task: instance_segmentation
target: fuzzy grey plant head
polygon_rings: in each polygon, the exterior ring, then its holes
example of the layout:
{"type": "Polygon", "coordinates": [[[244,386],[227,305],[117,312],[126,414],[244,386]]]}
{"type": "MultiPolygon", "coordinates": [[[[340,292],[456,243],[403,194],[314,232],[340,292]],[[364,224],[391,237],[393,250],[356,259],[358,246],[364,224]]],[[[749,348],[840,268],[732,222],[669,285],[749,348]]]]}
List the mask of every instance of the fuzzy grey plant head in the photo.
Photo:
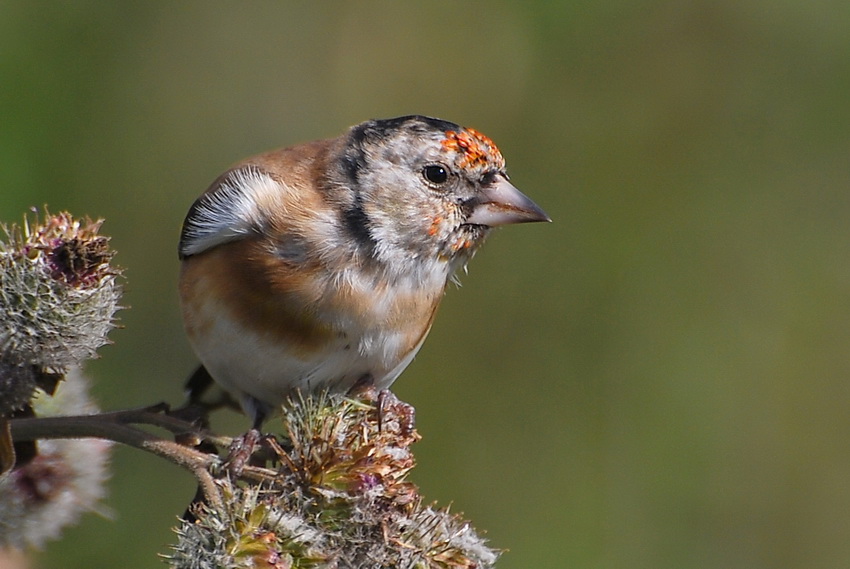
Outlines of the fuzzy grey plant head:
{"type": "MultiPolygon", "coordinates": [[[[42,546],[49,540],[58,538],[64,528],[77,522],[82,514],[89,511],[107,513],[101,501],[106,491],[105,484],[107,477],[110,442],[99,439],[57,439],[40,441],[37,455],[8,473],[0,475],[0,548],[25,549],[42,546]]],[[[89,397],[88,380],[75,368],[70,370],[52,397],[40,391],[32,402],[34,413],[41,417],[96,413],[98,409],[89,397]]]]}
{"type": "Polygon", "coordinates": [[[284,408],[285,435],[281,443],[277,477],[262,484],[237,482],[228,477],[218,479],[222,496],[221,507],[202,503],[193,509],[194,521],[184,521],[177,531],[179,540],[168,557],[171,569],[258,568],[368,569],[379,567],[422,569],[487,569],[493,567],[499,555],[461,516],[424,504],[416,486],[405,479],[416,463],[409,446],[420,438],[414,428],[413,408],[386,391],[375,401],[351,399],[338,394],[313,394],[293,399],[284,408]]]}
{"type": "Polygon", "coordinates": [[[8,240],[0,242],[0,415],[6,415],[26,405],[39,381],[46,375],[64,373],[67,369],[95,356],[97,349],[108,342],[107,334],[114,327],[121,291],[116,280],[121,271],[110,263],[115,252],[108,246],[108,238],[97,233],[103,220],[75,219],[68,213],[51,214],[45,210],[44,218],[24,222],[22,226],[2,227],[8,240]]]}

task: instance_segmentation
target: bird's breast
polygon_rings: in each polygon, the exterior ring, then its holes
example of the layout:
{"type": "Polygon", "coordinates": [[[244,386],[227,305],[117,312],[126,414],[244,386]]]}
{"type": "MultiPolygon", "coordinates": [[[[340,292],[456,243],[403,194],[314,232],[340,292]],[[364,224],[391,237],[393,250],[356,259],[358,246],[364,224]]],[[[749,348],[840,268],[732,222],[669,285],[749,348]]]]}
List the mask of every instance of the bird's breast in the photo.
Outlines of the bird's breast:
{"type": "Polygon", "coordinates": [[[437,274],[431,279],[390,281],[364,269],[350,266],[338,271],[318,264],[293,263],[272,254],[260,242],[245,240],[226,244],[184,261],[180,287],[185,323],[192,344],[213,376],[227,387],[231,385],[267,401],[271,392],[279,392],[283,398],[292,388],[352,382],[369,373],[382,387],[390,384],[412,358],[429,330],[445,284],[437,274]]]}

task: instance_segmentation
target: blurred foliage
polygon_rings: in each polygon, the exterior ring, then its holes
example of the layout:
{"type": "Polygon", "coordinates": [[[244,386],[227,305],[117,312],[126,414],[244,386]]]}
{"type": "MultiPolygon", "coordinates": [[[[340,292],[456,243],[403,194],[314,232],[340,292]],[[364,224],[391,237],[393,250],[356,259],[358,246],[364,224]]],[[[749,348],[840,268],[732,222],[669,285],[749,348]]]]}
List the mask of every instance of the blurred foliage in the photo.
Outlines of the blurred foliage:
{"type": "MultiPolygon", "coordinates": [[[[475,127],[493,138],[506,156],[513,181],[547,210],[555,224],[509,228],[495,235],[471,265],[462,290],[450,290],[431,336],[417,360],[397,383],[397,393],[418,409],[417,482],[429,498],[454,503],[506,553],[499,567],[700,568],[834,567],[850,565],[850,255],[850,4],[836,0],[590,1],[371,3],[67,2],[0,1],[0,220],[15,221],[32,205],[103,218],[128,279],[123,325],[89,371],[104,409],[180,399],[181,382],[195,363],[181,330],[175,293],[177,233],[188,204],[230,163],[261,150],[335,134],[367,118],[424,112],[475,127]]],[[[40,557],[43,568],[150,567],[171,538],[169,528],[193,492],[191,480],[171,466],[127,450],[117,453],[111,500],[116,522],[91,517],[40,557]]],[[[234,433],[248,424],[235,415],[223,422],[234,433]]]]}

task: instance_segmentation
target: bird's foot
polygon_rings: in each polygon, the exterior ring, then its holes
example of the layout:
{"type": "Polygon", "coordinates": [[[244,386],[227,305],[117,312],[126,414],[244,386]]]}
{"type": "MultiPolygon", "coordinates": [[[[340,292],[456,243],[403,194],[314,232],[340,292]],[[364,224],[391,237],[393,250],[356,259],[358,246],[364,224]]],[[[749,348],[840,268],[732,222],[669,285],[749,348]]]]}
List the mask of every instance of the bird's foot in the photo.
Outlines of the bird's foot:
{"type": "Polygon", "coordinates": [[[418,440],[419,436],[416,432],[415,427],[415,408],[411,405],[400,400],[389,390],[386,389],[379,392],[377,398],[377,404],[378,422],[379,430],[383,431],[387,430],[406,438],[412,436],[418,440]]]}
{"type": "Polygon", "coordinates": [[[224,469],[235,478],[239,477],[247,464],[251,462],[256,452],[259,448],[264,437],[258,429],[252,428],[244,434],[233,439],[224,462],[224,469]]]}

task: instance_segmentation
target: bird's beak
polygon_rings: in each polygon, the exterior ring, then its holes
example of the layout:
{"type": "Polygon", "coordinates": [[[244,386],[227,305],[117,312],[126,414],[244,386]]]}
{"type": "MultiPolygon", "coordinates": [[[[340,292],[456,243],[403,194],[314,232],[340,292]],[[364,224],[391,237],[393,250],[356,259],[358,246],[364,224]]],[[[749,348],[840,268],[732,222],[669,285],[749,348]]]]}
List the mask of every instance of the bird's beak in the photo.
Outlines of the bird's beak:
{"type": "Polygon", "coordinates": [[[475,198],[471,214],[465,223],[476,225],[483,225],[492,227],[511,224],[531,222],[551,222],[551,218],[538,206],[509,182],[504,176],[498,175],[492,183],[480,191],[480,195],[475,198]]]}

